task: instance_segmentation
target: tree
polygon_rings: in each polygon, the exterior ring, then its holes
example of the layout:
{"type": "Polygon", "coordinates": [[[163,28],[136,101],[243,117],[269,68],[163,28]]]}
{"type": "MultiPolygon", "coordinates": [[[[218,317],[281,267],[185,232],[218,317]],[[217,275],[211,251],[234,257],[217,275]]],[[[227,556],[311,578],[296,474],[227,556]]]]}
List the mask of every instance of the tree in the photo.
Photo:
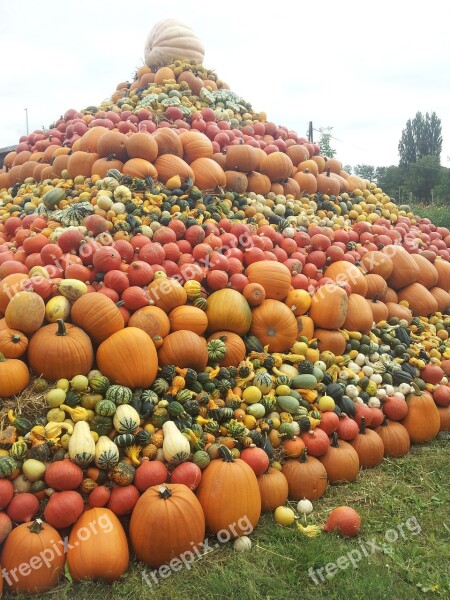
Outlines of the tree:
{"type": "Polygon", "coordinates": [[[401,204],[405,201],[405,195],[410,191],[406,189],[407,175],[407,169],[398,167],[392,164],[391,166],[378,168],[378,186],[389,196],[394,200],[401,204]]]}
{"type": "Polygon", "coordinates": [[[416,199],[425,203],[429,203],[432,198],[432,191],[434,187],[438,185],[441,180],[442,174],[438,156],[426,155],[416,160],[418,161],[409,165],[408,170],[407,186],[416,199]]]}
{"type": "Polygon", "coordinates": [[[344,171],[351,175],[353,172],[353,168],[352,166],[348,164],[349,165],[344,165],[343,168],[344,171]]]}
{"type": "Polygon", "coordinates": [[[319,148],[320,146],[322,156],[329,158],[333,158],[336,154],[336,150],[331,148],[331,140],[332,136],[331,135],[332,127],[323,127],[319,129],[320,137],[318,142],[319,148]]]}
{"type": "Polygon", "coordinates": [[[374,181],[377,177],[377,171],[375,167],[371,165],[362,164],[358,164],[360,165],[355,166],[355,175],[364,179],[368,179],[370,181],[374,181]]]}
{"type": "Polygon", "coordinates": [[[413,120],[409,119],[407,122],[398,146],[400,160],[399,167],[406,167],[416,162],[425,156],[434,156],[439,159],[442,148],[442,134],[441,121],[433,111],[431,115],[427,112],[424,117],[421,112],[417,112],[413,120]]]}

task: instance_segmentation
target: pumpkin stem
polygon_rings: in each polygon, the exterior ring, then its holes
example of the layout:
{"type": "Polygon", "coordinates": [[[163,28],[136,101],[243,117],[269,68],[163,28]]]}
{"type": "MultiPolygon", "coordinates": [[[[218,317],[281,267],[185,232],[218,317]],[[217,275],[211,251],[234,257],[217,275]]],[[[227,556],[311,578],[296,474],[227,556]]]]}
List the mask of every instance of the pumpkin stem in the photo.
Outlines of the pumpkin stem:
{"type": "Polygon", "coordinates": [[[362,416],[359,430],[360,434],[364,434],[366,433],[366,429],[365,418],[366,417],[362,416]]]}
{"type": "Polygon", "coordinates": [[[31,525],[28,528],[30,532],[38,534],[43,530],[43,522],[42,520],[38,518],[39,519],[35,519],[31,525]]]}
{"type": "Polygon", "coordinates": [[[299,461],[302,463],[306,463],[307,461],[307,451],[306,446],[302,451],[299,461]]]}
{"type": "Polygon", "coordinates": [[[125,304],[125,301],[121,300],[122,301],[119,301],[115,303],[118,308],[119,308],[125,304]]]}
{"type": "Polygon", "coordinates": [[[15,343],[19,343],[21,340],[21,339],[20,335],[16,334],[12,334],[10,340],[11,338],[11,342],[15,343]]]}
{"type": "Polygon", "coordinates": [[[61,318],[57,320],[58,328],[56,335],[59,336],[64,336],[67,334],[66,329],[66,327],[64,322],[61,318]]]}
{"type": "Polygon", "coordinates": [[[332,439],[331,446],[335,448],[339,448],[338,437],[338,436],[337,432],[333,432],[332,437],[332,439]]]}
{"type": "Polygon", "coordinates": [[[3,354],[1,352],[0,354],[0,362],[6,362],[6,360],[3,354]]]}
{"type": "Polygon", "coordinates": [[[414,391],[416,396],[421,396],[422,394],[422,392],[418,386],[416,382],[412,381],[410,385],[413,387],[414,391]]]}
{"type": "Polygon", "coordinates": [[[373,300],[372,298],[372,303],[376,304],[379,299],[379,295],[377,292],[374,296],[373,300]]]}
{"type": "Polygon", "coordinates": [[[218,452],[222,459],[226,462],[234,462],[234,459],[232,454],[228,448],[224,445],[223,444],[219,446],[218,451],[218,452]]]}
{"type": "Polygon", "coordinates": [[[159,485],[158,491],[160,498],[165,499],[167,499],[171,497],[172,495],[172,493],[169,488],[165,485],[161,485],[160,487],[159,485]]]}
{"type": "Polygon", "coordinates": [[[388,421],[386,416],[385,415],[382,423],[382,426],[386,426],[388,425],[388,421]]]}

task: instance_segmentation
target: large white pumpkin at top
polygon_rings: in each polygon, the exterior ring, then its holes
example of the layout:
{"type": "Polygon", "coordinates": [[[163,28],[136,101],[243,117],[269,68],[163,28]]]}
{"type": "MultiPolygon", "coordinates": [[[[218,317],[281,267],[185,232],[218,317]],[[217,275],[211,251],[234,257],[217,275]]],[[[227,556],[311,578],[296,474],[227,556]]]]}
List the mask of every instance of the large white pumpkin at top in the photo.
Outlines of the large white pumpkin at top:
{"type": "Polygon", "coordinates": [[[144,54],[145,62],[150,68],[168,65],[174,60],[192,59],[202,64],[205,50],[203,45],[190,27],[175,19],[167,19],[158,22],[150,32],[145,45],[144,54]]]}

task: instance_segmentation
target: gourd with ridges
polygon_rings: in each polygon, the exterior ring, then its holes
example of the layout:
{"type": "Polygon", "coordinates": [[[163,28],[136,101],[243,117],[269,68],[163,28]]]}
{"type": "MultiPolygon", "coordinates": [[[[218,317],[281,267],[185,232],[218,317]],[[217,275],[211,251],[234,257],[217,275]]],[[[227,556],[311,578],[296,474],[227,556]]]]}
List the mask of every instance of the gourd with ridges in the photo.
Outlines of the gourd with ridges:
{"type": "Polygon", "coordinates": [[[131,389],[125,386],[117,385],[112,385],[107,389],[106,393],[105,398],[114,402],[118,405],[126,404],[130,403],[133,394],[131,389]]]}
{"type": "Polygon", "coordinates": [[[163,424],[162,428],[164,433],[163,450],[164,457],[167,462],[171,464],[177,464],[187,461],[190,455],[190,445],[188,440],[180,431],[173,422],[168,421],[163,424]]]}
{"type": "Polygon", "coordinates": [[[95,463],[100,469],[104,469],[106,470],[116,465],[119,461],[119,450],[117,446],[109,437],[105,436],[100,436],[95,446],[95,463]]]}
{"type": "Polygon", "coordinates": [[[118,433],[131,433],[136,430],[140,423],[140,418],[138,413],[132,406],[125,404],[120,404],[117,408],[113,418],[113,423],[115,428],[118,433]]]}
{"type": "Polygon", "coordinates": [[[69,442],[68,450],[70,459],[83,468],[88,466],[90,462],[94,459],[95,451],[95,443],[88,424],[86,421],[78,421],[75,425],[71,436],[69,442]]]}

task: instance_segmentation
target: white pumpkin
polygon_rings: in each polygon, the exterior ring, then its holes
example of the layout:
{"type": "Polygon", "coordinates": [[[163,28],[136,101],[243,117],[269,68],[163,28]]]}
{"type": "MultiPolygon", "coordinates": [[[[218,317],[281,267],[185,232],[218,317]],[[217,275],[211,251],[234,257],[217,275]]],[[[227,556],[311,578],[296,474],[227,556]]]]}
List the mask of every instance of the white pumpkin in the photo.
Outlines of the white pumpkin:
{"type": "Polygon", "coordinates": [[[175,60],[194,60],[202,64],[204,58],[205,50],[203,45],[190,27],[175,19],[167,19],[158,22],[151,30],[147,39],[144,50],[144,56],[145,62],[150,68],[166,66],[175,60]]]}

